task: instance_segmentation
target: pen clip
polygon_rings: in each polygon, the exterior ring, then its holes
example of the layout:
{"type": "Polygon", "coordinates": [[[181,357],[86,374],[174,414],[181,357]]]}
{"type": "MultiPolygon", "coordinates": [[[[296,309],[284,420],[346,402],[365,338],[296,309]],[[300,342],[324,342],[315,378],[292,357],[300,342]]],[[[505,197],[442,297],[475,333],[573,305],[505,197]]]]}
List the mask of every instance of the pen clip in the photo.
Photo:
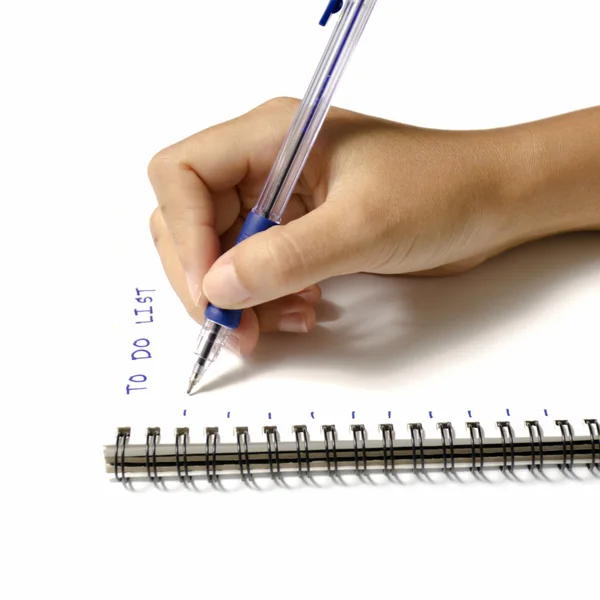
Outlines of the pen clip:
{"type": "Polygon", "coordinates": [[[319,22],[319,25],[324,26],[326,25],[331,15],[337,13],[342,9],[343,5],[343,0],[329,0],[328,4],[319,22]]]}

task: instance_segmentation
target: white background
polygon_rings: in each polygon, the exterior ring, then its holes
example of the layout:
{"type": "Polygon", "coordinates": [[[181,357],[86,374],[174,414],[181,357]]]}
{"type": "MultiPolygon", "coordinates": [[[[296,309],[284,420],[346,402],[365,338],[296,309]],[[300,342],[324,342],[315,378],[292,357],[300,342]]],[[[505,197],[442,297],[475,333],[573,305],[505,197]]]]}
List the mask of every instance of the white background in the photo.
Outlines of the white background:
{"type": "MultiPolygon", "coordinates": [[[[295,494],[224,495],[128,494],[108,490],[93,424],[110,402],[106,354],[118,305],[111,293],[115,284],[135,275],[120,270],[119,256],[134,243],[151,254],[146,222],[155,202],[146,178],[146,165],[155,151],[196,131],[244,112],[273,96],[301,96],[330,32],[317,26],[325,1],[174,1],[34,2],[22,0],[0,7],[0,177],[3,205],[2,236],[2,390],[0,433],[2,452],[0,560],[2,597],[108,598],[112,596],[165,597],[368,597],[412,595],[423,597],[522,597],[534,593],[549,598],[588,593],[596,582],[599,485],[483,486],[412,486],[408,488],[304,491],[295,494]]],[[[456,128],[483,128],[531,120],[600,103],[597,59],[600,54],[595,2],[468,2],[380,0],[334,100],[340,106],[421,126],[456,128]]],[[[577,353],[577,331],[598,331],[592,294],[565,285],[581,303],[570,322],[564,321],[541,342],[577,353]]],[[[599,240],[593,235],[554,250],[561,273],[568,273],[588,257],[581,284],[599,274],[599,240]]],[[[590,339],[580,357],[593,368],[590,339]]]]}

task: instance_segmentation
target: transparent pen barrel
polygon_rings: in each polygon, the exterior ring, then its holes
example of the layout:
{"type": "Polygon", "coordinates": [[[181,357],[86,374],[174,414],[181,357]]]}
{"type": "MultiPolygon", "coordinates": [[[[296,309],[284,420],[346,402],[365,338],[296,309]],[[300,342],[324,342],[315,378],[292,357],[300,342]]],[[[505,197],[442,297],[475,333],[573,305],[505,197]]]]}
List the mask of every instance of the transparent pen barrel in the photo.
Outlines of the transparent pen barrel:
{"type": "Polygon", "coordinates": [[[347,0],[321,60],[282,146],[254,210],[257,214],[279,223],[291,195],[329,109],[334,91],[348,61],[362,33],[377,0],[347,0]]]}
{"type": "Polygon", "coordinates": [[[197,340],[196,349],[194,353],[202,366],[206,366],[216,360],[222,348],[226,343],[230,333],[229,329],[207,319],[200,332],[197,340]]]}

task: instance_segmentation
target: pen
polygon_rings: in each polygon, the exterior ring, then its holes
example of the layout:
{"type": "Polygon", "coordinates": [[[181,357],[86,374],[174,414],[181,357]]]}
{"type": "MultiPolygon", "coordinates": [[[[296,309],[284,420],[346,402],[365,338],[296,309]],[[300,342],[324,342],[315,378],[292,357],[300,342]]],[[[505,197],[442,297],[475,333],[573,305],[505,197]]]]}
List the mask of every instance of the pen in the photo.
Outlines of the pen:
{"type": "MultiPolygon", "coordinates": [[[[286,136],[256,204],[246,219],[236,244],[253,235],[279,224],[293,190],[316,139],[329,108],[334,91],[346,65],[364,29],[377,0],[329,0],[319,24],[324,27],[333,13],[341,12],[322,57],[286,136]]],[[[195,352],[196,358],[186,393],[190,394],[210,366],[217,358],[230,333],[240,325],[242,311],[221,309],[209,303],[205,311],[205,321],[198,338],[195,352]]]]}

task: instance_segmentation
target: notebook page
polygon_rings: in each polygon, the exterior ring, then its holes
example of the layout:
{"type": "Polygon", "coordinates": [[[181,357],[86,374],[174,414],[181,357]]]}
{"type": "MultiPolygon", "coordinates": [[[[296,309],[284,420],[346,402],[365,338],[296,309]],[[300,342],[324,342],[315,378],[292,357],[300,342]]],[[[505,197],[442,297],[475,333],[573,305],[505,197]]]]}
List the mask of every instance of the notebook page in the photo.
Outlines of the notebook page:
{"type": "Polygon", "coordinates": [[[582,419],[599,417],[595,357],[600,324],[595,311],[600,291],[600,241],[596,235],[584,234],[539,242],[514,250],[467,274],[446,278],[426,279],[385,277],[363,274],[324,281],[318,328],[306,335],[266,334],[251,357],[240,358],[225,349],[205,377],[199,392],[187,397],[185,389],[194,358],[192,353],[199,327],[191,320],[170,288],[149,243],[138,245],[135,273],[126,268],[120,284],[114,340],[114,396],[105,415],[106,444],[112,444],[116,426],[132,427],[131,443],[144,443],[146,427],[161,426],[161,441],[173,444],[175,427],[189,427],[192,442],[203,443],[205,426],[218,426],[222,442],[234,442],[234,427],[249,426],[250,441],[264,441],[263,426],[277,425],[282,440],[293,440],[292,425],[307,425],[312,440],[323,439],[322,425],[335,424],[339,439],[351,439],[350,425],[365,424],[369,438],[380,438],[379,424],[393,422],[397,437],[409,439],[408,423],[422,423],[426,438],[439,438],[438,422],[452,421],[456,437],[467,438],[466,421],[480,421],[487,437],[500,437],[497,421],[511,421],[516,437],[528,436],[525,420],[539,420],[545,436],[560,434],[555,419],[569,419],[577,436],[589,433],[582,419]]]}

